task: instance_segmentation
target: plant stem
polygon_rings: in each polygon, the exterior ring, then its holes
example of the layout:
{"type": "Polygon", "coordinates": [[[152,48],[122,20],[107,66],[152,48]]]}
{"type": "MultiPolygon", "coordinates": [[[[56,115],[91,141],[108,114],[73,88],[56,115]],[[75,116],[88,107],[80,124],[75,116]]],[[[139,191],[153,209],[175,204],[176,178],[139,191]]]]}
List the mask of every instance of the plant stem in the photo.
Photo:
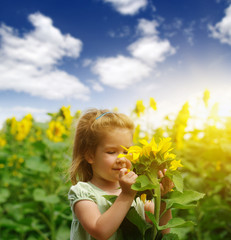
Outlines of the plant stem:
{"type": "Polygon", "coordinates": [[[196,209],[197,224],[196,232],[197,238],[198,240],[202,240],[201,228],[200,224],[201,226],[200,222],[201,218],[200,203],[199,201],[198,204],[198,205],[196,209]]]}
{"type": "MultiPolygon", "coordinates": [[[[154,214],[157,225],[158,226],[159,226],[160,212],[161,198],[160,185],[158,185],[154,188],[155,194],[153,196],[155,204],[155,210],[154,214]]],[[[153,240],[155,240],[155,239],[157,235],[158,230],[157,227],[156,228],[153,224],[154,228],[154,235],[153,240]]]]}

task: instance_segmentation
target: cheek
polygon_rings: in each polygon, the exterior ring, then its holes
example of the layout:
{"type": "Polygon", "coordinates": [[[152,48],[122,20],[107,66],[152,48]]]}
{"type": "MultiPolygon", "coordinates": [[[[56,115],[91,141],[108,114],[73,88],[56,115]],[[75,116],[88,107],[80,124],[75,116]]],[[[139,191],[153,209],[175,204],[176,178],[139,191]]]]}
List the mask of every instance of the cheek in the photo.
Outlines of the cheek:
{"type": "Polygon", "coordinates": [[[111,165],[115,163],[116,157],[112,155],[108,155],[105,159],[105,164],[107,165],[111,165]]]}

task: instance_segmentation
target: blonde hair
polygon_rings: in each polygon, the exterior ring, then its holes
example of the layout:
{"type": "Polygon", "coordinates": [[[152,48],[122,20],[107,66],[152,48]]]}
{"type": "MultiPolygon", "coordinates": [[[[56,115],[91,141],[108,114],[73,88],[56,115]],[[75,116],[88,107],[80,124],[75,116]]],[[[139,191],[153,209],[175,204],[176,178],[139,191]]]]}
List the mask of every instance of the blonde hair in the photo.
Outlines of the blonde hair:
{"type": "Polygon", "coordinates": [[[82,181],[86,182],[92,179],[92,169],[90,164],[86,161],[85,156],[93,156],[100,141],[103,134],[110,129],[115,128],[124,128],[134,131],[134,123],[129,117],[124,114],[120,113],[113,113],[106,109],[105,110],[91,109],[83,114],[78,121],[76,129],[74,144],[73,149],[72,162],[69,173],[70,173],[70,179],[73,185],[77,183],[77,181],[82,181]],[[105,116],[101,114],[106,113],[105,116]]]}

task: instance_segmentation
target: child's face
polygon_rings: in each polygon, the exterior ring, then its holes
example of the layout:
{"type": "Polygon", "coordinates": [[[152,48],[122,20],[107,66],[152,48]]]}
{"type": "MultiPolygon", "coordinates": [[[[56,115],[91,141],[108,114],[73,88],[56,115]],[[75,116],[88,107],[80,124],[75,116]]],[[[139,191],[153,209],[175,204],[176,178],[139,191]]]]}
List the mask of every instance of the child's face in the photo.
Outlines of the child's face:
{"type": "Polygon", "coordinates": [[[127,152],[121,146],[121,145],[129,148],[132,144],[132,134],[131,130],[124,128],[115,128],[117,129],[108,130],[103,136],[97,148],[94,156],[90,159],[89,163],[91,163],[93,172],[93,177],[94,181],[99,180],[105,184],[111,182],[118,182],[120,169],[126,167],[126,168],[130,167],[130,163],[124,158],[117,158],[118,155],[127,152]]]}

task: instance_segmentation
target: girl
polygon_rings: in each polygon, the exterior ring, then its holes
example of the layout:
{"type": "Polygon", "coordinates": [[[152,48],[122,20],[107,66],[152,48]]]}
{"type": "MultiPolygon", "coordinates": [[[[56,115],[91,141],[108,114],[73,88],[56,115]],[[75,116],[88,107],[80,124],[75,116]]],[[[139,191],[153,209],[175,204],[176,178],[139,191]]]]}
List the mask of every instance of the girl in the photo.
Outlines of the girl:
{"type": "MultiPolygon", "coordinates": [[[[117,158],[117,156],[125,151],[121,146],[129,148],[132,144],[132,140],[134,128],[134,124],[126,115],[119,113],[113,113],[106,110],[100,110],[94,109],[88,111],[79,119],[76,131],[73,152],[73,158],[70,170],[70,175],[73,186],[70,189],[68,196],[70,202],[73,215],[73,219],[71,229],[71,240],[83,240],[104,239],[117,240],[117,231],[131,206],[135,205],[134,200],[137,191],[131,190],[131,186],[136,180],[137,176],[133,171],[127,172],[132,165],[126,158],[117,158]],[[118,195],[116,201],[112,204],[103,197],[103,195],[118,195]]],[[[161,219],[161,224],[166,224],[171,217],[169,210],[161,219]]],[[[154,209],[153,203],[147,202],[143,208],[153,213],[154,209]]]]}

